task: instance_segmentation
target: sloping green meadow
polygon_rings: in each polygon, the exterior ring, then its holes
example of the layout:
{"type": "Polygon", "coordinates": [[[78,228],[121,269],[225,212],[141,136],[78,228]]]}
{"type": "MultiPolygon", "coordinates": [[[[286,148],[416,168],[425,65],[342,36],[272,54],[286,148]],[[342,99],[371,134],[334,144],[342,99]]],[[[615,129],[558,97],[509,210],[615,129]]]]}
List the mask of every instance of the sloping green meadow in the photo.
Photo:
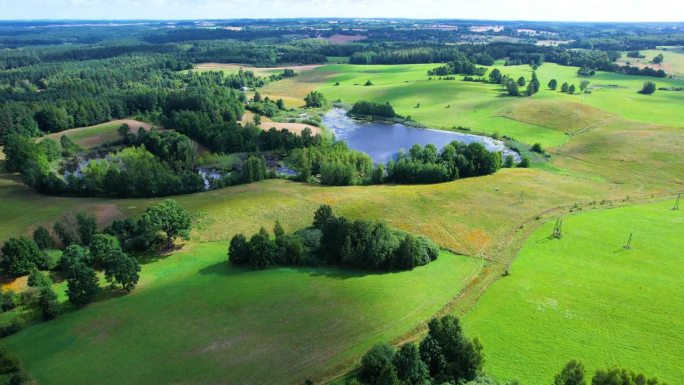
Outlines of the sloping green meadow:
{"type": "Polygon", "coordinates": [[[254,384],[300,384],[307,378],[320,379],[351,369],[364,351],[375,343],[392,340],[410,332],[415,326],[428,319],[460,291],[480,271],[483,261],[442,252],[437,262],[408,272],[377,274],[327,268],[273,268],[262,272],[233,268],[227,263],[226,243],[195,243],[161,261],[144,266],[139,288],[132,294],[98,303],[24,330],[3,342],[20,357],[28,372],[41,384],[254,384]]]}
{"type": "Polygon", "coordinates": [[[500,379],[518,378],[524,384],[552,383],[554,374],[570,359],[578,359],[584,362],[588,370],[616,365],[633,369],[673,384],[679,383],[684,376],[684,336],[681,332],[681,321],[684,317],[684,237],[684,210],[672,211],[673,200],[655,204],[640,205],[567,216],[563,219],[562,239],[550,239],[556,221],[545,223],[530,237],[511,267],[511,275],[503,278],[490,287],[474,310],[465,317],[465,328],[482,340],[487,356],[486,370],[500,379]],[[634,235],[631,249],[625,249],[630,233],[634,235]]]}

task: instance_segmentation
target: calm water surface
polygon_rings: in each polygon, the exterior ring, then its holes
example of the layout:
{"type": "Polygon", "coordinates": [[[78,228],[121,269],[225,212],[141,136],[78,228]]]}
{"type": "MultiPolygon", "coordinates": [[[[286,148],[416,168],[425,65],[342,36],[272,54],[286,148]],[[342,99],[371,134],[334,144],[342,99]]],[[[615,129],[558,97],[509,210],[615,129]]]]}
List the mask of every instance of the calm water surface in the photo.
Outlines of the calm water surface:
{"type": "Polygon", "coordinates": [[[467,143],[480,142],[490,151],[500,151],[505,155],[513,155],[517,162],[521,159],[519,155],[505,146],[504,142],[488,137],[457,132],[417,128],[399,124],[368,123],[352,119],[346,115],[346,110],[339,108],[334,108],[324,115],[322,123],[335,134],[336,139],[346,141],[350,148],[367,153],[376,163],[380,162],[384,163],[396,157],[400,150],[408,151],[414,144],[424,145],[433,143],[438,149],[455,140],[467,143]]]}

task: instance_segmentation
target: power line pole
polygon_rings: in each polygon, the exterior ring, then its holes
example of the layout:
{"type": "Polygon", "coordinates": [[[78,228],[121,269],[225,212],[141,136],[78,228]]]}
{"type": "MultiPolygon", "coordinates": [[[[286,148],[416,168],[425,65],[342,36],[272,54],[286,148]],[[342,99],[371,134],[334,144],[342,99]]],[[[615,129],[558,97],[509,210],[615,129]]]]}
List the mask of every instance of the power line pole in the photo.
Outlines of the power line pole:
{"type": "Polygon", "coordinates": [[[624,247],[626,249],[631,249],[631,245],[632,239],[633,234],[631,232],[628,240],[624,247]]]}
{"type": "Polygon", "coordinates": [[[552,235],[553,238],[561,239],[562,237],[562,226],[563,220],[559,217],[558,216],[552,235]]]}

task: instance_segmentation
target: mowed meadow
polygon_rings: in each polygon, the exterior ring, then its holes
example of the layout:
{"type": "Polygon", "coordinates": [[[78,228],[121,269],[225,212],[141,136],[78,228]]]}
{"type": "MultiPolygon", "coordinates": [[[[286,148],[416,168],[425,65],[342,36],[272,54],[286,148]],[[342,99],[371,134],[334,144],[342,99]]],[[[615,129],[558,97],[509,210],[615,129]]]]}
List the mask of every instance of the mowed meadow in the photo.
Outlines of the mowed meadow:
{"type": "Polygon", "coordinates": [[[62,384],[126,384],[211,383],[249,384],[264,383],[297,384],[307,378],[324,379],[351,368],[362,353],[375,343],[390,340],[407,333],[442,307],[476,275],[482,264],[481,260],[442,253],[435,263],[409,272],[380,274],[325,268],[277,268],[261,271],[233,268],[227,262],[226,243],[189,244],[184,250],[156,263],[144,266],[140,287],[133,294],[94,304],[84,309],[64,315],[53,321],[37,325],[6,340],[6,345],[18,354],[28,370],[39,383],[62,384]]]}
{"type": "MultiPolygon", "coordinates": [[[[483,339],[488,371],[504,380],[517,377],[525,383],[547,383],[568,359],[581,359],[591,368],[620,364],[672,381],[681,372],[682,340],[671,323],[684,311],[675,299],[682,273],[677,253],[682,225],[681,213],[666,210],[670,202],[613,209],[684,190],[684,162],[680,154],[684,133],[683,92],[657,92],[649,97],[637,93],[644,81],[653,80],[660,86],[683,86],[684,81],[600,73],[590,78],[592,94],[568,95],[545,88],[551,78],[579,85],[578,69],[547,63],[536,70],[543,87],[533,98],[506,97],[498,85],[457,80],[428,79],[427,71],[439,64],[379,66],[326,65],[268,85],[261,91],[264,96],[283,97],[288,106],[302,106],[305,94],[318,88],[329,100],[390,102],[399,113],[432,128],[468,127],[474,132],[509,136],[529,145],[539,141],[552,157],[527,169],[503,169],[496,174],[435,185],[325,187],[276,179],[174,198],[193,215],[195,230],[182,249],[142,267],[141,284],[131,295],[105,300],[27,329],[6,340],[38,382],[54,384],[271,383],[297,384],[308,378],[325,381],[355,367],[362,353],[375,342],[396,342],[420,334],[430,316],[451,312],[465,318],[467,334],[483,339]],[[383,219],[393,227],[429,237],[442,247],[463,255],[444,252],[436,263],[408,272],[383,275],[331,268],[275,268],[264,271],[239,270],[227,264],[227,243],[235,233],[252,233],[279,220],[289,232],[308,226],[318,205],[329,203],[338,214],[355,219],[383,219]],[[547,240],[556,215],[576,212],[581,208],[593,211],[566,217],[563,240],[547,240]],[[530,234],[508,277],[500,278],[530,234]],[[620,249],[631,231],[635,234],[633,250],[620,249]],[[655,333],[666,329],[671,331],[662,342],[655,333]],[[666,300],[648,301],[654,294],[666,300]]],[[[49,226],[63,214],[82,210],[96,213],[101,226],[119,217],[136,216],[161,199],[112,199],[51,197],[38,194],[22,184],[17,175],[0,174],[0,240],[29,233],[39,224],[49,226]]],[[[72,139],[86,146],[109,141],[120,121],[75,132],[72,139]]],[[[531,77],[529,66],[498,67],[505,75],[531,77]]]]}
{"type": "Polygon", "coordinates": [[[538,384],[551,383],[554,375],[572,358],[583,361],[588,371],[613,366],[628,367],[671,384],[678,384],[684,376],[684,345],[679,324],[684,315],[684,255],[680,252],[684,247],[684,210],[672,210],[674,198],[655,204],[648,204],[563,216],[562,239],[551,238],[556,220],[548,221],[532,234],[510,268],[510,275],[499,280],[489,288],[475,308],[464,319],[466,329],[482,340],[487,355],[486,370],[500,379],[518,378],[522,383],[538,384]],[[631,233],[631,248],[625,248],[631,233]]]}

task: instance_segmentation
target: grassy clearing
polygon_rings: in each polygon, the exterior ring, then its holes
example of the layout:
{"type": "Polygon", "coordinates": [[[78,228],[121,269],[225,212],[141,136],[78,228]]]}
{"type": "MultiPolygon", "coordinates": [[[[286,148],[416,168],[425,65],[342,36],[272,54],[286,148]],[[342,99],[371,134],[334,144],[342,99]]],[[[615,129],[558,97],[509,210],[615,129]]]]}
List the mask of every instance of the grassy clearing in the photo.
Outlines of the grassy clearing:
{"type": "Polygon", "coordinates": [[[134,134],[141,127],[148,130],[152,127],[149,123],[142,122],[131,119],[123,119],[104,123],[97,125],[72,129],[57,133],[50,134],[45,136],[54,140],[59,141],[61,136],[66,136],[80,146],[86,148],[93,148],[103,144],[109,143],[121,139],[117,131],[123,124],[128,124],[134,134]]]}
{"type": "Polygon", "coordinates": [[[299,73],[309,71],[319,66],[320,65],[298,65],[290,66],[268,67],[256,67],[233,63],[203,63],[195,65],[192,71],[199,72],[220,71],[226,74],[232,74],[237,73],[241,68],[245,71],[252,71],[255,75],[268,77],[270,75],[282,73],[284,69],[292,69],[299,73]]]}
{"type": "Polygon", "coordinates": [[[684,50],[680,47],[659,47],[659,49],[638,51],[645,57],[643,58],[630,58],[626,56],[627,52],[622,52],[623,57],[618,60],[620,64],[625,65],[629,62],[631,66],[646,67],[650,67],[656,69],[663,69],[668,75],[672,75],[679,78],[684,75],[684,50]],[[652,64],[651,60],[659,54],[663,54],[665,60],[660,65],[652,64]]]}
{"type": "Polygon", "coordinates": [[[367,275],[359,272],[322,268],[276,268],[265,271],[251,271],[231,268],[226,261],[226,243],[194,244],[160,262],[144,267],[141,288],[131,295],[96,304],[46,323],[34,326],[6,340],[6,344],[19,355],[28,370],[40,384],[159,384],[178,383],[195,384],[218,383],[244,384],[265,383],[298,384],[307,378],[319,379],[349,368],[368,347],[380,341],[391,340],[408,332],[437,311],[479,271],[483,261],[443,253],[436,262],[410,272],[367,275]]]}
{"type": "Polygon", "coordinates": [[[518,378],[523,383],[549,383],[557,371],[570,359],[582,359],[588,370],[615,365],[626,366],[658,377],[669,383],[675,383],[684,377],[684,368],[681,361],[684,352],[680,321],[684,315],[684,302],[680,284],[684,278],[682,254],[672,251],[684,248],[681,229],[684,224],[684,211],[671,211],[673,201],[669,200],[662,203],[632,206],[564,217],[562,240],[549,239],[555,221],[547,222],[534,232],[511,267],[511,276],[503,278],[490,287],[474,310],[465,317],[465,328],[482,339],[487,355],[486,369],[500,379],[518,378]],[[634,237],[630,251],[622,248],[633,231],[634,237]]]}

